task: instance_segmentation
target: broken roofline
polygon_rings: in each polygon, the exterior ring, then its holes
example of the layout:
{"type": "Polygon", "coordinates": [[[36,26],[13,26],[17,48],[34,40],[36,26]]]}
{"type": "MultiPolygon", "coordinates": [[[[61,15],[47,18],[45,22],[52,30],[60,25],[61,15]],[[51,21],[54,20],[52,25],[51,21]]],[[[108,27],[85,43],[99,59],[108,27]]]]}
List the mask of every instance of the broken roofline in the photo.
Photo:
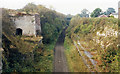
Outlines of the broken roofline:
{"type": "Polygon", "coordinates": [[[14,17],[17,16],[22,16],[29,15],[30,16],[39,15],[39,13],[30,13],[22,12],[19,12],[15,13],[9,13],[9,15],[14,17]]]}

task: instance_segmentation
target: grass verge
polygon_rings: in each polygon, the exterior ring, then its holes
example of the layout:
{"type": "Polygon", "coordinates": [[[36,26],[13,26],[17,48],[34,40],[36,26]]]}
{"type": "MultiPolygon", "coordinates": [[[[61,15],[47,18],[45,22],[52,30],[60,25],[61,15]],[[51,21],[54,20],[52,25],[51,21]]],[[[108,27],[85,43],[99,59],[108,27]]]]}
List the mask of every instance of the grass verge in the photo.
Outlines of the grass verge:
{"type": "Polygon", "coordinates": [[[77,49],[76,51],[76,47],[73,45],[71,40],[69,40],[71,39],[66,36],[64,44],[65,50],[65,52],[67,59],[69,70],[71,72],[89,72],[88,68],[87,68],[82,59],[79,55],[77,49]]]}

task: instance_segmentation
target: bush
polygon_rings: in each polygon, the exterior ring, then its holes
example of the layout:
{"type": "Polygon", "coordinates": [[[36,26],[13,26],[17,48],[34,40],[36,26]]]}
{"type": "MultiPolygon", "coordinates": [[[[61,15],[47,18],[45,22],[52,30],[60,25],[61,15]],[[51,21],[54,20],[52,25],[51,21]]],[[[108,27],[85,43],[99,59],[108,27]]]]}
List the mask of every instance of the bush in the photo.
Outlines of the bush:
{"type": "Polygon", "coordinates": [[[98,65],[100,69],[99,71],[103,71],[108,72],[106,71],[118,72],[119,70],[118,65],[119,67],[118,61],[119,63],[118,55],[119,51],[117,49],[117,39],[119,39],[115,36],[102,36],[97,35],[97,32],[99,32],[103,35],[106,33],[106,30],[109,31],[109,29],[114,29],[112,30],[117,31],[118,31],[118,25],[117,27],[118,21],[117,23],[118,19],[114,18],[88,18],[90,19],[86,18],[81,18],[77,16],[76,16],[71,19],[70,24],[66,31],[67,31],[68,38],[70,39],[70,38],[74,40],[72,41],[76,41],[75,42],[79,40],[81,43],[81,44],[85,49],[85,50],[90,52],[93,53],[94,56],[95,60],[99,63],[96,65],[98,65]],[[110,43],[111,45],[108,48],[108,46],[110,43]],[[105,29],[107,27],[108,29],[105,29]],[[93,49],[95,50],[90,50],[93,49]],[[93,52],[98,52],[96,53],[93,52]]]}

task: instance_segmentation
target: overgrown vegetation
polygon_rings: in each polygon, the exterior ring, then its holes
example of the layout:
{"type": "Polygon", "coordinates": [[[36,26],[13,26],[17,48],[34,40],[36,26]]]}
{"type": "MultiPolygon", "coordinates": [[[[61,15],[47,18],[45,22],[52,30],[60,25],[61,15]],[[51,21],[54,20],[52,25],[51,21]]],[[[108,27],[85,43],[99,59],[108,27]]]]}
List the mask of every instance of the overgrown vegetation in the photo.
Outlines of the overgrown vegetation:
{"type": "Polygon", "coordinates": [[[66,26],[65,15],[62,14],[50,9],[46,8],[45,7],[41,5],[37,5],[30,3],[29,4],[24,7],[24,8],[17,10],[13,10],[3,9],[3,18],[2,22],[3,28],[2,26],[3,31],[2,33],[3,39],[2,39],[4,51],[3,54],[3,72],[52,72],[53,50],[57,39],[63,28],[66,26]],[[19,12],[27,12],[25,13],[30,14],[39,13],[40,15],[41,26],[43,39],[43,43],[39,43],[39,42],[41,39],[41,37],[27,36],[16,36],[15,33],[16,28],[15,27],[13,24],[14,24],[10,18],[8,14],[11,13],[17,13],[19,12]]]}
{"type": "Polygon", "coordinates": [[[3,9],[3,13],[2,24],[2,31],[3,29],[2,34],[2,40],[3,44],[2,46],[4,50],[3,55],[3,72],[7,72],[20,71],[18,72],[22,71],[22,67],[23,67],[29,64],[29,66],[32,60],[28,62],[25,61],[26,57],[27,57],[28,58],[26,59],[30,59],[33,57],[28,57],[26,56],[29,56],[33,51],[33,47],[31,47],[31,45],[29,43],[25,42],[22,40],[21,40],[19,36],[15,36],[14,32],[15,33],[14,29],[15,31],[15,26],[13,26],[13,23],[9,17],[8,12],[7,10],[3,9]]]}
{"type": "MultiPolygon", "coordinates": [[[[70,25],[67,30],[67,34],[66,34],[70,40],[72,40],[73,43],[72,43],[74,46],[74,42],[78,44],[77,46],[78,46],[81,53],[82,53],[82,51],[86,51],[90,53],[93,57],[92,58],[95,62],[96,60],[96,67],[92,68],[96,70],[93,71],[104,72],[117,72],[119,71],[118,66],[119,65],[118,62],[118,54],[119,56],[117,45],[118,41],[117,43],[118,35],[117,37],[118,29],[118,20],[114,18],[81,18],[78,16],[74,16],[76,17],[73,17],[70,23],[70,25]],[[79,42],[81,43],[78,43],[79,42]]],[[[83,56],[87,56],[85,55],[87,54],[83,53],[83,56]]],[[[66,48],[69,50],[71,49],[66,48]]],[[[69,57],[68,57],[69,59],[71,58],[69,57]]],[[[72,50],[71,52],[73,52],[72,50]]],[[[90,59],[89,57],[88,59],[90,59]]],[[[77,64],[76,66],[78,66],[77,64]]]]}
{"type": "Polygon", "coordinates": [[[66,36],[64,44],[65,50],[66,48],[65,52],[67,59],[69,70],[71,72],[90,72],[87,67],[84,63],[82,59],[83,58],[79,56],[78,51],[77,51],[75,46],[74,46],[72,41],[69,37],[68,39],[68,36],[66,36]]]}
{"type": "Polygon", "coordinates": [[[46,43],[50,43],[56,39],[57,35],[59,35],[59,34],[66,25],[67,25],[65,19],[65,15],[57,12],[53,10],[47,8],[41,5],[36,5],[32,3],[30,3],[23,8],[24,9],[19,9],[18,11],[24,12],[22,11],[29,13],[27,14],[34,13],[39,13],[42,27],[41,29],[42,29],[43,42],[46,43]]]}

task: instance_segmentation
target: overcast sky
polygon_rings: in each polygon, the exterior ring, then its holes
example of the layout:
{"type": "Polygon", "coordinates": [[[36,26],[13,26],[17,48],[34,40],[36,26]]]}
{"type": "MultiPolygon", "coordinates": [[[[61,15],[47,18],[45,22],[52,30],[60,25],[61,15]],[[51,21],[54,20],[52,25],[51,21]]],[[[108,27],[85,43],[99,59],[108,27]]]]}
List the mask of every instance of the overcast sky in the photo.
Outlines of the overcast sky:
{"type": "Polygon", "coordinates": [[[107,8],[112,7],[117,11],[118,11],[118,3],[120,0],[0,0],[0,9],[1,7],[12,9],[18,9],[22,8],[28,3],[34,2],[33,3],[38,5],[39,4],[43,5],[49,8],[51,5],[56,11],[66,14],[70,14],[74,15],[80,13],[81,10],[85,8],[89,10],[91,12],[96,8],[101,8],[104,12],[107,8]]]}

